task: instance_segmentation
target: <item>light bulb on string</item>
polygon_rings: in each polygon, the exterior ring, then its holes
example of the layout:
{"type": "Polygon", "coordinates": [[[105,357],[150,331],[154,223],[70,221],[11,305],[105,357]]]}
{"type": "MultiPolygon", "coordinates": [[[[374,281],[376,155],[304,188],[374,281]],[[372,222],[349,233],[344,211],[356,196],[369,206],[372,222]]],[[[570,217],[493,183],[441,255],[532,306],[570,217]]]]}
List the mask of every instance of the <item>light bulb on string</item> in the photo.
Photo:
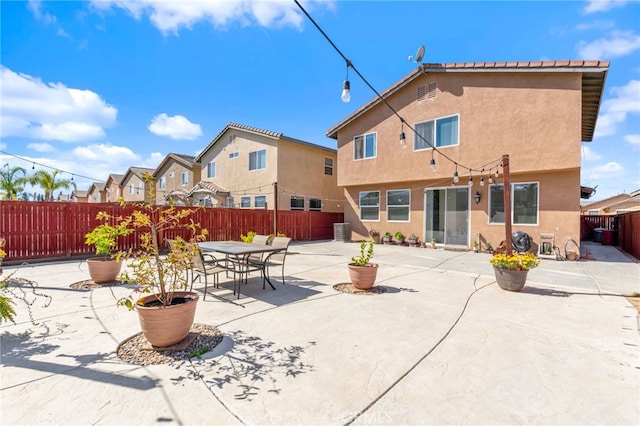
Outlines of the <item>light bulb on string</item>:
{"type": "Polygon", "coordinates": [[[484,183],[484,178],[483,176],[485,171],[483,167],[483,169],[481,171],[480,186],[484,186],[485,182],[484,183]]]}
{"type": "Polygon", "coordinates": [[[455,165],[455,170],[453,176],[453,183],[458,183],[459,181],[459,177],[457,167],[457,162],[455,165]]]}
{"type": "Polygon", "coordinates": [[[430,165],[432,172],[436,173],[436,163],[434,157],[434,151],[432,148],[432,157],[430,161],[430,165]]]}
{"type": "Polygon", "coordinates": [[[350,92],[350,83],[348,75],[349,68],[351,65],[350,61],[347,60],[346,64],[347,68],[346,73],[346,78],[343,83],[343,89],[341,95],[341,100],[345,103],[349,103],[351,99],[350,92]]]}
{"type": "Polygon", "coordinates": [[[404,121],[401,121],[401,131],[399,136],[399,140],[400,146],[404,149],[406,149],[407,146],[406,141],[406,136],[404,130],[404,121]]]}
{"type": "Polygon", "coordinates": [[[469,187],[470,186],[474,185],[473,184],[473,178],[470,174],[468,182],[469,187]]]}

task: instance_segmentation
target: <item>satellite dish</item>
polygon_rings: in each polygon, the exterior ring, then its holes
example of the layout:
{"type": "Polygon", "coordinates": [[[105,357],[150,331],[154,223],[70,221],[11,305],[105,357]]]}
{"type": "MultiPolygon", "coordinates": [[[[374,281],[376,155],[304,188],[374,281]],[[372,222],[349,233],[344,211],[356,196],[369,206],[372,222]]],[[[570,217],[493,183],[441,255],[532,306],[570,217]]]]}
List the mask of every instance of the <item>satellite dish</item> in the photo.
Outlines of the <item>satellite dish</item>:
{"type": "Polygon", "coordinates": [[[425,49],[424,46],[421,45],[418,49],[417,54],[416,52],[415,61],[413,56],[409,56],[408,59],[410,62],[414,62],[417,63],[421,62],[424,56],[425,49]]]}

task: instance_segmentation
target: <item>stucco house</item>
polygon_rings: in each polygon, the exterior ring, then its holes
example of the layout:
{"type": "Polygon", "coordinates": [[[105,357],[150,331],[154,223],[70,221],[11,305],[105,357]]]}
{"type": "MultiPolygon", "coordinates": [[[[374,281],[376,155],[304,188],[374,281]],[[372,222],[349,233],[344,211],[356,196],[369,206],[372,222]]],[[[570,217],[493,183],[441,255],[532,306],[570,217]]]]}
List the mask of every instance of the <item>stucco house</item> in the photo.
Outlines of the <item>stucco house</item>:
{"type": "Polygon", "coordinates": [[[100,182],[96,182],[91,185],[87,191],[87,203],[102,203],[106,202],[106,198],[105,183],[100,182]]]}
{"type": "Polygon", "coordinates": [[[592,202],[581,205],[581,213],[584,215],[615,215],[640,210],[640,189],[629,194],[625,193],[606,198],[602,200],[592,202]]]}
{"type": "Polygon", "coordinates": [[[195,161],[195,157],[189,155],[173,153],[169,153],[158,166],[153,173],[153,177],[155,181],[155,204],[162,205],[173,203],[177,205],[189,205],[187,194],[196,183],[200,181],[201,173],[200,165],[195,161]]]}
{"type": "Polygon", "coordinates": [[[336,150],[287,136],[281,133],[229,122],[196,158],[202,168],[201,194],[207,194],[206,187],[211,190],[208,194],[208,198],[213,205],[228,206],[251,209],[274,209],[277,203],[277,210],[300,210],[333,212],[342,211],[344,205],[342,191],[337,185],[336,150]]]}
{"type": "Polygon", "coordinates": [[[119,174],[110,174],[105,184],[105,195],[106,197],[105,202],[109,203],[113,203],[117,202],[122,195],[122,180],[125,175],[119,174]]]}
{"type": "Polygon", "coordinates": [[[382,93],[383,100],[375,98],[329,129],[326,135],[338,142],[338,185],[343,187],[346,199],[345,222],[351,223],[354,239],[367,238],[369,230],[417,235],[423,241],[435,241],[438,245],[469,248],[473,241],[490,242],[494,247],[505,238],[501,159],[504,154],[509,156],[513,231],[522,230],[538,243],[541,233],[552,233],[559,244],[569,237],[580,240],[580,195],[581,142],[592,141],[609,63],[602,61],[545,61],[541,62],[492,62],[437,64],[423,64],[382,93]]]}
{"type": "Polygon", "coordinates": [[[124,175],[122,179],[122,193],[123,199],[127,202],[150,202],[155,201],[150,199],[150,195],[149,190],[153,183],[145,182],[144,175],[146,173],[153,175],[155,169],[139,167],[130,167],[124,175]]]}

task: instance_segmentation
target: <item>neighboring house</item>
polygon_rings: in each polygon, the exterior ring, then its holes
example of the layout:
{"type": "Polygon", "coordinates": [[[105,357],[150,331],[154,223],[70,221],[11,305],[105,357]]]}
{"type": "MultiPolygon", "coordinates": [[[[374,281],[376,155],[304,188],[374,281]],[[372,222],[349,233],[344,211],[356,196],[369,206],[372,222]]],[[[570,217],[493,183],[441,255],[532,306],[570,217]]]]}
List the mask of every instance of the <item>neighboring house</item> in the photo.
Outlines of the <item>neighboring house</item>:
{"type": "Polygon", "coordinates": [[[293,138],[280,133],[233,123],[229,123],[208,145],[195,159],[202,165],[202,183],[209,186],[210,192],[206,192],[206,188],[201,188],[203,196],[201,203],[207,204],[207,199],[213,205],[257,209],[273,209],[277,206],[278,210],[303,210],[335,212],[342,211],[344,205],[342,191],[337,185],[336,150],[293,138]],[[273,193],[277,186],[277,201],[273,193]]]}
{"type": "Polygon", "coordinates": [[[87,202],[92,203],[102,203],[106,202],[106,198],[105,183],[96,183],[98,182],[92,184],[89,188],[87,192],[87,202]]]}
{"type": "Polygon", "coordinates": [[[581,214],[586,215],[617,215],[617,214],[640,210],[640,190],[637,190],[629,194],[623,193],[601,200],[592,202],[581,206],[581,214]]]}
{"type": "Polygon", "coordinates": [[[158,166],[153,173],[153,177],[155,181],[155,204],[163,205],[173,203],[177,205],[190,205],[187,194],[196,183],[200,181],[200,166],[195,160],[194,156],[173,153],[169,153],[158,166]]]}
{"type": "Polygon", "coordinates": [[[373,99],[330,129],[326,135],[338,141],[338,185],[343,187],[346,199],[345,222],[351,223],[354,239],[368,238],[368,231],[413,233],[425,241],[442,245],[467,248],[477,239],[490,242],[495,248],[505,238],[502,170],[498,165],[503,155],[509,155],[513,231],[523,230],[538,244],[541,233],[553,233],[559,246],[569,237],[580,239],[580,195],[581,142],[592,140],[609,63],[600,61],[547,61],[535,62],[424,64],[382,93],[384,100],[396,110],[405,123],[379,98],[373,99]],[[406,143],[404,147],[399,142],[401,132],[405,133],[406,143]],[[460,181],[452,183],[456,170],[460,181]],[[409,126],[425,138],[414,135],[409,126]],[[435,162],[435,171],[430,166],[432,158],[435,162]],[[437,148],[432,149],[425,139],[437,148]]]}
{"type": "Polygon", "coordinates": [[[84,203],[88,202],[88,191],[84,190],[74,190],[72,193],[71,198],[73,202],[82,203],[84,203]]]}
{"type": "Polygon", "coordinates": [[[151,199],[151,195],[149,190],[153,187],[153,183],[145,182],[144,175],[146,173],[153,176],[154,169],[139,167],[130,167],[124,175],[122,181],[122,196],[126,202],[146,202],[151,203],[156,200],[151,199]]]}
{"type": "Polygon", "coordinates": [[[105,184],[106,202],[109,203],[113,203],[117,202],[122,195],[122,180],[125,175],[117,174],[110,174],[105,184]]]}

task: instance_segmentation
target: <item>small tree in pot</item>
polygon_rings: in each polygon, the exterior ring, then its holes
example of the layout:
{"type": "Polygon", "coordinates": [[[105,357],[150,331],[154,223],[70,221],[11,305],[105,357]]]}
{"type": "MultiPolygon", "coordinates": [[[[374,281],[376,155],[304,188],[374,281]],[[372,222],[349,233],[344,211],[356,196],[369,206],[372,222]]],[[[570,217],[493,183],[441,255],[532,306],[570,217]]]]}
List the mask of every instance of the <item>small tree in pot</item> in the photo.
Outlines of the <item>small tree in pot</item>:
{"type": "Polygon", "coordinates": [[[374,244],[372,241],[362,241],[360,247],[360,257],[352,257],[352,262],[348,265],[351,282],[357,289],[368,289],[372,288],[375,282],[377,274],[378,265],[369,262],[373,256],[374,244]]]}
{"type": "Polygon", "coordinates": [[[85,244],[95,246],[97,257],[87,259],[87,263],[90,276],[95,283],[105,283],[114,281],[120,272],[121,268],[121,262],[112,255],[112,250],[116,248],[118,237],[132,233],[133,229],[113,225],[109,223],[110,219],[110,215],[103,211],[98,213],[95,219],[102,220],[101,224],[97,226],[90,232],[85,235],[85,244]]]}

